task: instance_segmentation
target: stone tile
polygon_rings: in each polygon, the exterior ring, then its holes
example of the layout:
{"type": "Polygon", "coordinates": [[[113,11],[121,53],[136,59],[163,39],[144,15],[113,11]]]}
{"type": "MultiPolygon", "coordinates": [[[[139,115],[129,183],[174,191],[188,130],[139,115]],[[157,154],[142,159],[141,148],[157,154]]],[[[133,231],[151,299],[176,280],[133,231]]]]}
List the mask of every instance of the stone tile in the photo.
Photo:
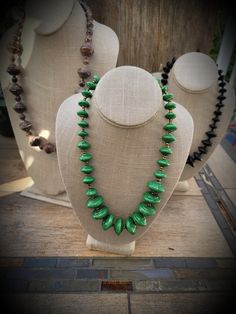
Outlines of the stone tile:
{"type": "Polygon", "coordinates": [[[23,265],[25,267],[36,267],[34,268],[43,267],[55,267],[57,262],[57,258],[25,258],[23,265]]]}
{"type": "Polygon", "coordinates": [[[116,279],[136,280],[149,279],[158,279],[162,278],[167,279],[173,278],[173,274],[172,270],[168,269],[160,268],[159,269],[143,270],[134,270],[130,271],[124,270],[111,270],[111,278],[116,279]]]}
{"type": "Polygon", "coordinates": [[[133,258],[129,258],[121,259],[117,258],[115,259],[94,259],[93,262],[93,266],[97,268],[115,268],[126,269],[145,268],[151,268],[153,265],[153,260],[148,258],[149,259],[143,258],[138,258],[140,259],[133,258]]]}
{"type": "Polygon", "coordinates": [[[232,258],[228,259],[216,259],[216,260],[218,267],[225,268],[236,268],[236,260],[235,258],[232,258]]]}
{"type": "Polygon", "coordinates": [[[107,279],[108,277],[108,272],[107,270],[95,269],[78,269],[77,274],[77,278],[80,279],[107,279]]]}
{"type": "MultiPolygon", "coordinates": [[[[13,294],[6,295],[4,299],[4,305],[5,313],[39,314],[112,314],[110,313],[119,314],[129,314],[127,293],[118,293],[114,294],[108,293],[82,293],[58,293],[54,294],[50,293],[35,293],[13,294]]],[[[1,303],[1,308],[4,306],[1,303]]]]}
{"type": "Polygon", "coordinates": [[[154,259],[154,263],[156,267],[167,268],[185,268],[186,266],[185,258],[173,258],[159,257],[154,259]]]}
{"type": "Polygon", "coordinates": [[[187,267],[192,268],[216,268],[218,266],[216,260],[212,258],[186,258],[186,263],[187,267]]]}
{"type": "Polygon", "coordinates": [[[205,282],[201,280],[197,281],[198,280],[170,280],[166,281],[162,280],[160,282],[160,291],[165,292],[182,292],[201,291],[206,291],[207,289],[205,282]]]}
{"type": "Polygon", "coordinates": [[[54,269],[56,268],[48,269],[36,269],[18,268],[20,269],[14,268],[10,269],[10,268],[5,269],[5,271],[2,267],[0,270],[0,278],[13,279],[23,279],[27,280],[40,279],[74,279],[76,276],[76,270],[74,269],[54,269]]]}
{"type": "Polygon", "coordinates": [[[217,268],[219,269],[176,269],[174,270],[175,276],[177,279],[214,279],[218,280],[219,279],[236,279],[236,272],[235,270],[227,269],[221,269],[217,268]]]}
{"type": "Polygon", "coordinates": [[[98,292],[100,289],[100,281],[98,280],[79,280],[75,279],[77,280],[63,280],[59,281],[51,280],[36,281],[36,280],[30,282],[29,287],[29,291],[32,292],[83,292],[98,292]]]}
{"type": "Polygon", "coordinates": [[[88,259],[71,258],[58,258],[57,265],[57,267],[89,267],[90,265],[90,260],[88,259]]]}
{"type": "Polygon", "coordinates": [[[223,293],[216,292],[212,293],[195,292],[174,293],[169,292],[167,293],[138,293],[130,295],[130,303],[131,313],[140,314],[197,314],[228,313],[232,313],[229,306],[233,304],[235,296],[231,293],[227,292],[223,293]]]}
{"type": "Polygon", "coordinates": [[[25,292],[27,290],[28,286],[28,281],[24,280],[6,279],[2,279],[4,280],[0,280],[0,291],[3,292],[25,292]]]}
{"type": "Polygon", "coordinates": [[[18,267],[22,266],[24,259],[22,258],[6,258],[2,257],[1,259],[0,257],[0,267],[18,267]]]}
{"type": "Polygon", "coordinates": [[[207,289],[207,290],[214,291],[234,291],[235,286],[236,284],[236,280],[207,280],[205,281],[207,289]]]}
{"type": "Polygon", "coordinates": [[[151,292],[156,291],[160,291],[160,284],[159,280],[139,280],[134,282],[134,290],[140,292],[144,291],[148,292],[149,291],[151,292]]]}

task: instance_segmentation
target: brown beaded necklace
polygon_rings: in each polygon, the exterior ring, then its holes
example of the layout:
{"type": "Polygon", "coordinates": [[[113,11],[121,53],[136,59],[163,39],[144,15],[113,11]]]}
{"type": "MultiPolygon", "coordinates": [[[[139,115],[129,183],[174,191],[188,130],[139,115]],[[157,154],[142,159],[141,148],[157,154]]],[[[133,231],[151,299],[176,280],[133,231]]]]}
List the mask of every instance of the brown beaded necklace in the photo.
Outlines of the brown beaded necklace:
{"type": "MultiPolygon", "coordinates": [[[[19,20],[17,24],[16,29],[12,38],[7,47],[9,52],[11,53],[10,62],[9,66],[7,68],[7,72],[12,76],[11,80],[12,84],[10,86],[9,90],[15,97],[16,102],[14,106],[14,110],[19,114],[20,121],[19,128],[24,131],[29,140],[30,147],[38,147],[45,152],[49,154],[56,152],[56,147],[54,143],[50,143],[46,138],[33,134],[33,127],[31,122],[26,119],[25,113],[27,109],[22,99],[24,91],[18,80],[18,76],[22,74],[21,61],[21,56],[23,52],[23,47],[21,41],[22,32],[25,18],[25,13],[23,12],[22,16],[19,20]]],[[[78,93],[80,89],[84,87],[87,79],[92,75],[88,67],[89,62],[89,58],[93,55],[94,51],[92,46],[93,26],[93,20],[91,11],[87,4],[82,0],[79,1],[79,2],[85,14],[86,20],[86,33],[85,40],[80,49],[81,54],[83,57],[83,64],[77,71],[80,78],[79,86],[76,91],[78,93]]]]}

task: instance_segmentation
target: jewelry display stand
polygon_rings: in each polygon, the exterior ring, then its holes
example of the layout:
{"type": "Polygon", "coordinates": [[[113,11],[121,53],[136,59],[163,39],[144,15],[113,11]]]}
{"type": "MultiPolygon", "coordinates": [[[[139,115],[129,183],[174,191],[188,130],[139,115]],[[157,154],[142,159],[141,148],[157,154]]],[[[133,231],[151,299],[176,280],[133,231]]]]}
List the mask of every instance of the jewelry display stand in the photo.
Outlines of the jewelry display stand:
{"type": "Polygon", "coordinates": [[[51,195],[47,195],[43,193],[42,193],[37,189],[33,183],[32,184],[32,185],[21,192],[20,195],[23,196],[30,198],[35,199],[49,203],[55,204],[71,208],[72,207],[67,195],[66,192],[63,192],[55,196],[51,195]]]}
{"type": "MultiPolygon", "coordinates": [[[[184,105],[191,115],[194,123],[194,133],[190,153],[192,154],[206,137],[205,132],[209,131],[209,126],[212,122],[213,114],[216,109],[215,105],[220,101],[216,99],[219,95],[218,78],[218,71],[215,62],[208,56],[201,53],[194,52],[192,53],[188,53],[177,59],[169,75],[169,89],[175,96],[176,101],[184,105]]],[[[234,110],[235,102],[235,94],[233,88],[228,84],[224,87],[227,91],[225,94],[226,98],[223,102],[225,106],[222,109],[222,115],[219,116],[220,122],[217,123],[217,129],[213,131],[217,136],[212,139],[212,146],[207,148],[207,154],[202,155],[202,161],[195,160],[193,168],[187,164],[186,165],[176,188],[176,192],[185,192],[189,190],[189,185],[188,181],[195,176],[211,156],[217,146],[221,141],[226,131],[234,110]]]]}
{"type": "MultiPolygon", "coordinates": [[[[83,10],[77,1],[44,0],[39,2],[29,1],[26,6],[26,18],[23,29],[22,38],[23,52],[21,61],[24,71],[20,83],[24,89],[23,100],[27,107],[26,115],[32,123],[34,132],[55,144],[55,123],[56,115],[59,105],[64,99],[73,94],[78,85],[79,79],[77,71],[82,64],[82,57],[80,51],[80,47],[84,42],[86,30],[86,20],[83,10]]],[[[49,155],[37,148],[30,147],[24,132],[19,127],[20,121],[17,114],[13,109],[14,103],[14,97],[8,90],[11,77],[6,72],[10,55],[6,48],[7,44],[11,39],[13,30],[10,30],[3,38],[1,44],[0,76],[3,92],[20,154],[29,175],[34,180],[35,188],[29,190],[24,194],[33,198],[38,198],[38,194],[54,203],[58,195],[58,200],[66,199],[65,189],[62,182],[55,152],[49,155]],[[34,193],[36,188],[38,192],[34,193]]],[[[104,25],[94,22],[93,47],[95,52],[91,59],[89,67],[92,73],[97,73],[101,76],[109,70],[115,68],[119,49],[119,44],[117,36],[112,30],[104,25]]]]}
{"type": "MultiPolygon", "coordinates": [[[[151,74],[140,68],[129,66],[123,66],[107,72],[101,79],[90,102],[89,115],[89,135],[88,140],[91,145],[91,151],[93,155],[94,177],[96,177],[96,187],[101,195],[105,196],[105,202],[115,216],[126,218],[135,210],[142,198],[142,194],[147,190],[146,182],[153,179],[153,172],[157,169],[156,160],[162,157],[159,149],[162,144],[163,127],[167,121],[165,117],[166,110],[163,105],[161,89],[151,74]]],[[[184,107],[178,104],[175,110],[177,117],[174,121],[177,126],[175,133],[176,141],[171,144],[174,153],[168,158],[170,165],[166,171],[167,175],[165,182],[165,191],[162,195],[161,203],[157,205],[158,210],[156,215],[147,218],[148,222],[147,226],[138,228],[135,235],[131,235],[125,229],[118,237],[115,233],[113,227],[106,231],[102,230],[101,221],[93,220],[91,216],[91,210],[86,207],[86,197],[85,193],[86,187],[82,182],[83,175],[80,171],[81,163],[79,159],[80,153],[77,147],[78,139],[78,101],[82,99],[82,95],[78,94],[70,97],[64,101],[58,112],[56,122],[56,141],[60,171],[71,203],[83,227],[89,235],[86,243],[89,248],[120,254],[130,255],[134,252],[135,241],[147,231],[154,220],[158,217],[172,193],[181,175],[191,145],[193,130],[193,124],[191,116],[184,107]]]]}

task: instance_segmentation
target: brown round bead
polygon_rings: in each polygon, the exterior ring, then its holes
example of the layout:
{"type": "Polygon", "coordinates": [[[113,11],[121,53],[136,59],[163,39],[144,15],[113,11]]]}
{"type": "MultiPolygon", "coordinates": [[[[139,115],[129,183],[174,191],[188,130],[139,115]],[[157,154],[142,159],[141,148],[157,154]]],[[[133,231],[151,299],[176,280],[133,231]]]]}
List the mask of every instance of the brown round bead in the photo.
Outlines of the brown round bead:
{"type": "Polygon", "coordinates": [[[88,63],[89,65],[89,58],[87,57],[85,57],[83,61],[83,64],[87,65],[88,63]]]}
{"type": "Polygon", "coordinates": [[[79,84],[80,87],[84,87],[85,85],[85,81],[83,80],[82,79],[79,83],[79,84]]]}
{"type": "Polygon", "coordinates": [[[87,66],[82,66],[82,67],[78,69],[78,73],[79,75],[82,79],[86,79],[91,76],[91,72],[89,70],[87,66]]]}
{"type": "Polygon", "coordinates": [[[26,120],[24,120],[24,121],[19,124],[21,125],[19,125],[22,130],[27,132],[31,130],[32,126],[32,123],[26,120]]]}
{"type": "Polygon", "coordinates": [[[15,99],[18,103],[19,102],[21,101],[21,97],[20,96],[16,96],[15,99]]]}
{"type": "Polygon", "coordinates": [[[86,26],[87,24],[87,28],[90,27],[94,27],[93,22],[92,16],[91,18],[89,18],[88,17],[87,22],[86,26]]]}
{"type": "Polygon", "coordinates": [[[26,117],[22,112],[19,116],[20,120],[23,120],[24,121],[26,117]]]}
{"type": "Polygon", "coordinates": [[[55,145],[54,145],[50,143],[46,143],[43,147],[44,151],[48,154],[52,153],[56,151],[55,145]]]}
{"type": "Polygon", "coordinates": [[[14,41],[10,41],[7,45],[7,47],[8,51],[14,54],[16,54],[18,50],[18,46],[14,41]]]}
{"type": "Polygon", "coordinates": [[[18,37],[21,37],[22,33],[22,30],[21,29],[17,29],[16,34],[18,37]]]}
{"type": "Polygon", "coordinates": [[[19,41],[19,39],[16,33],[14,36],[13,34],[12,41],[12,42],[16,42],[15,43],[19,41]]]}
{"type": "Polygon", "coordinates": [[[91,43],[87,42],[83,44],[80,49],[82,55],[84,56],[91,57],[94,51],[92,47],[91,43]]]}
{"type": "Polygon", "coordinates": [[[14,110],[18,113],[22,113],[26,111],[26,107],[25,107],[24,103],[20,102],[17,102],[14,107],[14,110]]]}
{"type": "Polygon", "coordinates": [[[11,75],[16,76],[14,75],[19,75],[21,72],[19,67],[18,67],[13,63],[11,64],[7,67],[7,72],[11,75]]]}
{"type": "Polygon", "coordinates": [[[41,138],[38,136],[32,136],[29,138],[29,142],[30,146],[35,146],[33,147],[38,146],[41,144],[41,138]]]}
{"type": "Polygon", "coordinates": [[[22,45],[17,43],[13,41],[12,41],[8,43],[7,47],[8,51],[14,54],[21,55],[23,51],[23,47],[22,45]]]}
{"type": "Polygon", "coordinates": [[[17,83],[18,80],[16,76],[14,76],[13,75],[12,80],[13,83],[17,83]]]}
{"type": "Polygon", "coordinates": [[[90,35],[86,33],[85,42],[86,43],[91,43],[92,41],[92,35],[90,35]]]}
{"type": "Polygon", "coordinates": [[[18,96],[22,94],[23,90],[23,88],[19,85],[17,83],[13,83],[15,84],[12,84],[9,90],[13,95],[18,96]]]}
{"type": "Polygon", "coordinates": [[[90,27],[88,30],[87,28],[86,35],[93,35],[93,31],[90,27]]]}

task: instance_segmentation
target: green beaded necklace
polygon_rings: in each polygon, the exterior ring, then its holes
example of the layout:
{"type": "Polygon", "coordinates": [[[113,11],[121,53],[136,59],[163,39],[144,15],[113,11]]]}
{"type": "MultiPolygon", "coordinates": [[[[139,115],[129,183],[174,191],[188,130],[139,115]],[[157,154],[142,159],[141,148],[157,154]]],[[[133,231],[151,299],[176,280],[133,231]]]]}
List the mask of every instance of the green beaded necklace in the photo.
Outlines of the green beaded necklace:
{"type": "Polygon", "coordinates": [[[102,221],[102,227],[104,231],[114,227],[115,234],[120,235],[125,228],[131,235],[135,235],[138,227],[147,225],[147,217],[156,214],[156,204],[161,203],[160,194],[166,191],[162,182],[167,176],[163,169],[171,165],[167,159],[168,155],[172,154],[172,150],[169,145],[177,139],[171,134],[178,128],[171,121],[177,117],[173,111],[176,107],[175,103],[172,102],[173,96],[172,94],[168,93],[168,86],[161,86],[162,94],[164,102],[164,107],[169,111],[164,115],[168,122],[163,128],[166,132],[162,137],[162,140],[164,144],[159,150],[163,158],[156,160],[159,167],[154,173],[155,180],[147,182],[148,191],[144,192],[142,202],[138,204],[138,210],[133,212],[128,218],[115,217],[115,215],[111,213],[106,205],[105,205],[103,197],[99,195],[96,189],[92,185],[95,180],[96,179],[90,175],[94,170],[93,166],[89,164],[93,156],[91,153],[87,152],[90,148],[90,143],[85,139],[89,134],[86,130],[89,126],[89,125],[86,119],[90,116],[86,110],[90,105],[88,99],[93,97],[92,96],[100,77],[94,74],[92,82],[86,82],[87,88],[82,91],[83,98],[78,104],[83,108],[76,113],[82,119],[77,123],[81,127],[81,131],[78,134],[82,139],[77,146],[82,152],[79,158],[84,164],[80,169],[85,175],[83,179],[83,183],[88,185],[88,189],[86,191],[86,195],[88,198],[86,205],[89,208],[93,210],[91,214],[93,219],[102,221]]]}

